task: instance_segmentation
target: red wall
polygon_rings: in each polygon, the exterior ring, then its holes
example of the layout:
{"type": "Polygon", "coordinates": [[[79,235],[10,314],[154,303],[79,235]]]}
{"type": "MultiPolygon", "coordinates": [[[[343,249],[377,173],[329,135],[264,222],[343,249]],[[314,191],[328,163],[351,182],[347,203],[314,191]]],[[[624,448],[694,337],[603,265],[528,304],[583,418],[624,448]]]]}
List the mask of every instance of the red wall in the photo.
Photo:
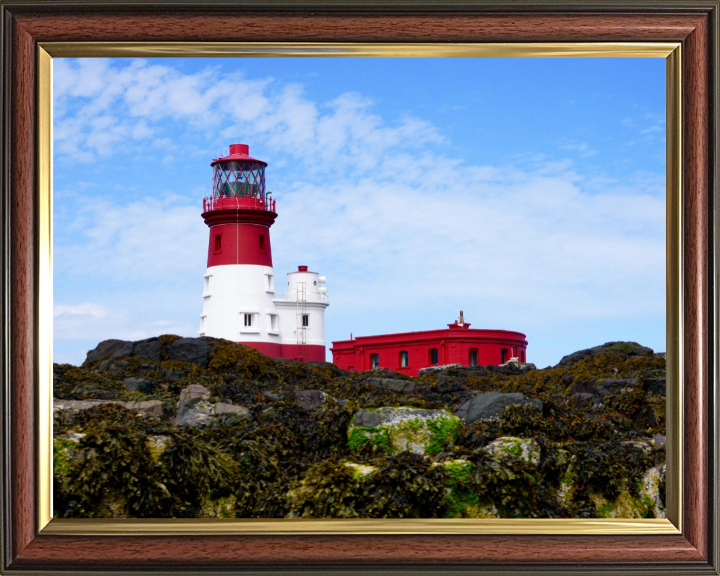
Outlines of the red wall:
{"type": "Polygon", "coordinates": [[[208,267],[224,265],[246,264],[267,266],[272,267],[272,260],[270,240],[270,227],[257,224],[234,223],[214,225],[210,229],[208,252],[208,267]],[[221,247],[219,251],[215,250],[217,234],[221,236],[221,247]],[[264,244],[265,250],[260,250],[259,235],[264,235],[264,244]]]}
{"type": "Polygon", "coordinates": [[[526,361],[527,342],[523,333],[500,330],[464,329],[444,329],[439,330],[375,336],[359,337],[353,340],[333,342],[333,362],[341,369],[358,371],[371,369],[371,354],[379,354],[379,367],[416,377],[420,368],[431,366],[429,352],[433,347],[438,350],[438,365],[458,363],[464,366],[469,366],[469,353],[471,349],[477,349],[477,365],[501,365],[501,349],[508,350],[505,362],[516,355],[521,361],[526,361]],[[400,367],[400,351],[408,351],[408,367],[400,367]]]}

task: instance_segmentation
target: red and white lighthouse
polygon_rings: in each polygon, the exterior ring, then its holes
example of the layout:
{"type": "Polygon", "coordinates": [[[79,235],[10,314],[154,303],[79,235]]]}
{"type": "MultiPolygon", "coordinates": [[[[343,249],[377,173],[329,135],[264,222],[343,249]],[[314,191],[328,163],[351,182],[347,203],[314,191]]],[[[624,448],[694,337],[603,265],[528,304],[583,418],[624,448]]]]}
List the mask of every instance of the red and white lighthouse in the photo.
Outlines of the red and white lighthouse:
{"type": "Polygon", "coordinates": [[[276,202],[266,189],[265,174],[267,163],[250,156],[248,144],[232,144],[228,156],[213,160],[213,183],[211,196],[203,199],[203,219],[210,229],[207,268],[204,278],[203,305],[199,334],[226,339],[250,346],[269,356],[325,362],[324,311],[329,304],[324,277],[309,271],[307,266],[299,266],[297,272],[288,273],[288,285],[286,294],[276,294],[269,229],[276,219],[276,202]]]}

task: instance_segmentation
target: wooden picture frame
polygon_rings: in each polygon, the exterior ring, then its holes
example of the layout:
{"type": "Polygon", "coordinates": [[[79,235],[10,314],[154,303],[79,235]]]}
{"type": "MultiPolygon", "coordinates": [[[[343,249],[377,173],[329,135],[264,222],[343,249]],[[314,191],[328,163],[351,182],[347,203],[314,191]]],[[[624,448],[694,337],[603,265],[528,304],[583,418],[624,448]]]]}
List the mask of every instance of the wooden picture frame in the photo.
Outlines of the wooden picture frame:
{"type": "Polygon", "coordinates": [[[2,313],[2,455],[3,507],[1,571],[7,574],[144,572],[285,573],[607,573],[718,574],[718,410],[717,157],[718,1],[561,2],[539,5],[519,0],[511,3],[469,2],[351,2],[299,3],[286,0],[183,2],[125,0],[103,3],[74,0],[40,1],[2,0],[2,77],[1,189],[3,302],[2,313]],[[38,476],[47,464],[36,457],[48,416],[38,409],[41,372],[50,360],[39,344],[48,303],[38,289],[47,274],[40,251],[47,232],[38,225],[48,206],[39,200],[38,189],[49,164],[48,151],[38,146],[47,105],[37,87],[48,80],[39,74],[43,43],[60,43],[82,54],[82,42],[163,43],[167,46],[183,42],[342,43],[674,43],[679,44],[681,130],[677,142],[682,158],[682,172],[668,176],[679,179],[680,201],[668,218],[677,217],[682,251],[675,254],[682,272],[679,288],[681,325],[677,368],[683,391],[679,404],[682,408],[680,533],[582,534],[567,533],[478,534],[380,533],[283,533],[266,530],[242,534],[226,533],[124,534],[120,522],[115,534],[60,533],[48,529],[42,519],[38,476]]]}

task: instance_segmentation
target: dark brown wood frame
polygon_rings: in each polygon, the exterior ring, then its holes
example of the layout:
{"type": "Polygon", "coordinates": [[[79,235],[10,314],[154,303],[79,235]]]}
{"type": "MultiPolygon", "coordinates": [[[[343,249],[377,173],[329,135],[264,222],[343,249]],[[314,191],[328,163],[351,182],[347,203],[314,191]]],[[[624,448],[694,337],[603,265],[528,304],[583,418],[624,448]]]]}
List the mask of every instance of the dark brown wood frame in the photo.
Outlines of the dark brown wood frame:
{"type": "Polygon", "coordinates": [[[226,573],[420,573],[479,572],[486,573],[609,573],[718,574],[717,375],[717,153],[718,1],[690,0],[555,3],[539,5],[521,0],[496,4],[478,1],[438,3],[408,2],[297,3],[291,0],[222,2],[47,0],[43,2],[1,0],[2,31],[0,91],[2,95],[2,138],[0,143],[2,314],[2,500],[3,508],[1,569],[7,573],[209,572],[226,573]],[[123,536],[89,537],[37,534],[35,441],[36,337],[37,333],[36,66],[37,42],[63,41],[442,42],[510,42],[653,41],[682,43],[683,201],[684,275],[684,355],[683,534],[656,536],[429,536],[123,536]]]}

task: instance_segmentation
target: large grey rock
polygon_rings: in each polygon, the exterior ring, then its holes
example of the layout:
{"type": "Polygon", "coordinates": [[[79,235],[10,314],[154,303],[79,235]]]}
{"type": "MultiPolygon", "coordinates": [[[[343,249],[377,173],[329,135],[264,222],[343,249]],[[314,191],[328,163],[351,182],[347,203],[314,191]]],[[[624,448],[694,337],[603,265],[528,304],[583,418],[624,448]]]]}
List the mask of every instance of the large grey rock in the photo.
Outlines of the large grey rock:
{"type": "Polygon", "coordinates": [[[156,416],[161,416],[163,413],[163,402],[160,400],[146,400],[148,401],[129,402],[123,403],[127,409],[134,410],[156,416]]]}
{"type": "Polygon", "coordinates": [[[616,352],[626,354],[630,356],[645,355],[653,355],[653,350],[634,342],[609,342],[602,345],[596,346],[592,348],[581,350],[565,356],[561,359],[558,365],[565,365],[574,363],[586,357],[605,352],[616,352]]]}
{"type": "Polygon", "coordinates": [[[166,346],[166,350],[168,359],[181,361],[200,365],[204,367],[208,365],[211,348],[206,342],[198,339],[188,338],[181,338],[166,346]]]}
{"type": "Polygon", "coordinates": [[[136,342],[133,348],[132,356],[139,358],[142,358],[158,362],[162,360],[162,345],[157,337],[154,337],[136,342]]]}
{"type": "Polygon", "coordinates": [[[105,404],[117,404],[124,405],[123,401],[111,400],[67,400],[53,399],[53,413],[63,412],[66,418],[71,418],[81,411],[105,404]]]}
{"type": "Polygon", "coordinates": [[[176,417],[174,423],[177,426],[193,426],[202,425],[212,420],[213,416],[206,412],[195,409],[188,409],[176,417]]]}
{"type": "Polygon", "coordinates": [[[250,416],[250,411],[246,408],[242,406],[225,403],[219,402],[221,403],[215,403],[213,407],[213,413],[216,415],[235,414],[243,416],[250,416]]]}
{"type": "Polygon", "coordinates": [[[355,449],[369,442],[376,443],[381,437],[380,448],[388,453],[408,451],[418,454],[441,451],[453,443],[463,426],[459,419],[444,410],[421,409],[401,407],[383,407],[375,410],[360,410],[355,414],[352,424],[348,430],[350,448],[355,449]]]}
{"type": "Polygon", "coordinates": [[[87,352],[86,361],[92,362],[98,360],[104,356],[109,356],[122,348],[129,342],[117,339],[110,339],[100,342],[96,347],[96,348],[87,352]]]}
{"type": "Polygon", "coordinates": [[[523,393],[511,393],[489,392],[475,396],[468,407],[465,417],[466,425],[479,420],[494,419],[498,418],[507,407],[511,405],[517,405],[530,404],[536,406],[542,411],[543,405],[542,401],[535,399],[526,399],[523,393]]]}
{"type": "Polygon", "coordinates": [[[594,399],[594,395],[589,393],[577,393],[573,395],[573,401],[574,405],[578,408],[584,408],[592,404],[594,399]]]}
{"type": "Polygon", "coordinates": [[[409,393],[414,392],[415,388],[414,382],[409,380],[396,379],[392,378],[368,378],[364,381],[370,385],[399,392],[407,392],[409,393]]]}
{"type": "Polygon", "coordinates": [[[134,344],[133,342],[125,342],[122,347],[118,348],[111,356],[111,359],[119,358],[124,356],[128,356],[132,355],[134,344]]]}
{"type": "Polygon", "coordinates": [[[294,390],[294,395],[296,402],[306,409],[312,409],[320,407],[326,401],[325,395],[322,391],[316,390],[294,390]]]}
{"type": "Polygon", "coordinates": [[[193,407],[203,400],[207,400],[211,394],[208,388],[198,384],[193,384],[181,390],[178,403],[178,414],[185,410],[193,407]]]}
{"type": "Polygon", "coordinates": [[[419,369],[418,375],[429,374],[434,373],[453,368],[462,368],[462,364],[458,363],[452,363],[454,364],[449,364],[432,366],[419,369]]]}
{"type": "Polygon", "coordinates": [[[143,379],[131,377],[123,379],[123,383],[128,390],[135,391],[139,391],[145,393],[152,393],[155,386],[153,382],[143,379]]]}

